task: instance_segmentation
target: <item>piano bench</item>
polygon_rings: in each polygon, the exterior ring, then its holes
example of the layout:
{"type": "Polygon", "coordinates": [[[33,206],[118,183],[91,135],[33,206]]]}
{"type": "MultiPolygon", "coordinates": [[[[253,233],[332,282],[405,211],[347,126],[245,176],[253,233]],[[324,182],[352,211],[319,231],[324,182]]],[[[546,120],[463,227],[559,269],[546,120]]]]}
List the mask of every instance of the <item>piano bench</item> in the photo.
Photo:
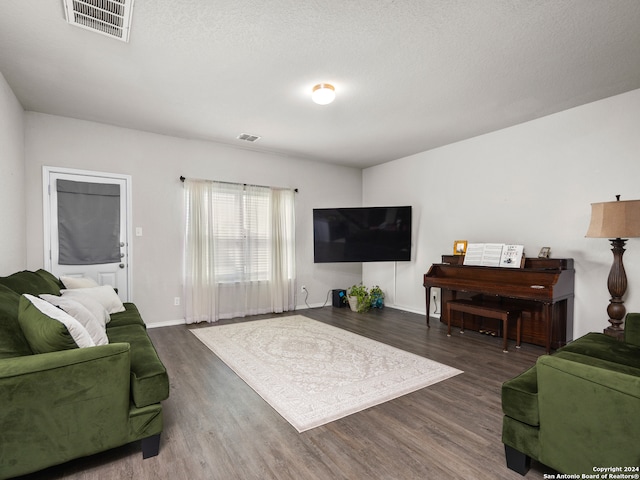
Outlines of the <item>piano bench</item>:
{"type": "MultiPolygon", "coordinates": [[[[516,348],[520,348],[521,342],[521,311],[497,304],[493,303],[490,304],[475,302],[471,300],[451,300],[446,303],[448,329],[447,336],[451,336],[451,315],[453,311],[457,311],[487,318],[502,320],[503,324],[503,352],[508,353],[508,324],[511,319],[516,319],[516,348]]],[[[462,316],[461,333],[464,333],[464,316],[462,316]]]]}

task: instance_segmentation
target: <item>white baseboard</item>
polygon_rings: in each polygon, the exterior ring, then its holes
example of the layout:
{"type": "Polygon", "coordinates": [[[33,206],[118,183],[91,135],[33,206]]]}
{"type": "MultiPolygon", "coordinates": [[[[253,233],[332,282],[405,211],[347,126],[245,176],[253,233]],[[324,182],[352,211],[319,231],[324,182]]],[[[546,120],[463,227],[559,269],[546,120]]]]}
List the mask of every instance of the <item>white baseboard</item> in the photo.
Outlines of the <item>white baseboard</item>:
{"type": "Polygon", "coordinates": [[[176,320],[172,320],[161,322],[155,322],[146,324],[147,328],[149,329],[156,328],[174,326],[187,324],[185,319],[178,319],[176,320]]]}
{"type": "Polygon", "coordinates": [[[296,312],[298,310],[305,310],[311,308],[320,308],[324,306],[331,306],[330,304],[326,305],[325,305],[322,303],[318,303],[314,304],[310,304],[307,306],[306,304],[302,305],[297,305],[295,308],[296,312]]]}
{"type": "Polygon", "coordinates": [[[410,308],[399,305],[391,304],[385,304],[385,307],[393,308],[395,309],[417,314],[423,315],[425,314],[424,310],[420,311],[420,310],[410,308]]]}
{"type": "MultiPolygon", "coordinates": [[[[425,311],[396,305],[388,305],[389,307],[404,311],[411,313],[419,314],[424,316],[425,315],[425,311]]],[[[431,313],[429,318],[437,318],[439,319],[441,314],[439,313],[431,313]]]]}
{"type": "MultiPolygon", "coordinates": [[[[161,322],[155,322],[146,324],[148,329],[182,325],[186,325],[186,319],[177,319],[161,322]]],[[[310,308],[320,308],[324,306],[331,306],[329,305],[325,305],[322,303],[315,303],[317,304],[303,305],[297,305],[294,311],[306,310],[310,308]]],[[[424,311],[421,311],[397,305],[386,305],[386,306],[400,310],[406,311],[412,313],[423,315],[425,314],[424,311]]],[[[440,313],[436,314],[429,315],[434,318],[440,318],[440,313]]]]}

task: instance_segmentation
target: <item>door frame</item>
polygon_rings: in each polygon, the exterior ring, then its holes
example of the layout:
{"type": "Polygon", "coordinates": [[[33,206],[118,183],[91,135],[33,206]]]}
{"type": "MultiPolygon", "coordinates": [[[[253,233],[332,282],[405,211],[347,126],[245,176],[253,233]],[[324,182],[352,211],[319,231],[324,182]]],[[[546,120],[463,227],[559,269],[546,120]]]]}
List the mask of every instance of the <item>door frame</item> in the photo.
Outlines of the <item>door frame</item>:
{"type": "Polygon", "coordinates": [[[129,302],[133,301],[132,276],[133,263],[132,250],[132,177],[128,175],[60,167],[42,166],[43,198],[43,225],[44,247],[43,251],[44,265],[45,270],[51,271],[52,267],[52,262],[51,253],[52,249],[51,240],[51,220],[50,215],[51,209],[50,180],[51,174],[62,174],[79,175],[98,178],[110,178],[124,181],[126,192],[126,229],[125,238],[127,253],[126,257],[127,261],[125,265],[127,282],[127,297],[129,302]]]}

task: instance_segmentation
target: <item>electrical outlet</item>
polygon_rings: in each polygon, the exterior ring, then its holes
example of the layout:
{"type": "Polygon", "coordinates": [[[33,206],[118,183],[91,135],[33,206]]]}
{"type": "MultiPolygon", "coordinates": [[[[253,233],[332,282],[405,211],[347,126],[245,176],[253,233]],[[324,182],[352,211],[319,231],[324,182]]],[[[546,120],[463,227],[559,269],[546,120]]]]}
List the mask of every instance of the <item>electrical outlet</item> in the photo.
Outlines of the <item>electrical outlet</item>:
{"type": "Polygon", "coordinates": [[[301,292],[303,292],[303,293],[307,291],[306,287],[307,286],[303,285],[301,287],[301,292]]]}
{"type": "Polygon", "coordinates": [[[180,306],[181,298],[179,297],[174,297],[174,306],[180,306]]]}

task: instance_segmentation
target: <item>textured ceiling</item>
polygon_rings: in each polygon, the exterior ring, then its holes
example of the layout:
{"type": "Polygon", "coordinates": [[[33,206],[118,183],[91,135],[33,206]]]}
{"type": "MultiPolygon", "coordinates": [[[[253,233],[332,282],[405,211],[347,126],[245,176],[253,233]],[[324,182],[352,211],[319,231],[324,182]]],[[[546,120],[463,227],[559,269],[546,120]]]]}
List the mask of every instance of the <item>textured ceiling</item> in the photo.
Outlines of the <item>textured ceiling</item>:
{"type": "Polygon", "coordinates": [[[202,139],[298,157],[360,167],[374,165],[489,132],[640,87],[640,0],[270,0],[135,0],[130,43],[125,43],[66,24],[61,0],[1,0],[0,5],[0,70],[26,110],[90,120],[162,134],[202,139]],[[337,100],[329,106],[316,106],[310,99],[312,85],[323,81],[335,84],[337,100]],[[244,144],[235,138],[242,132],[262,136],[256,144],[244,144]]]}

